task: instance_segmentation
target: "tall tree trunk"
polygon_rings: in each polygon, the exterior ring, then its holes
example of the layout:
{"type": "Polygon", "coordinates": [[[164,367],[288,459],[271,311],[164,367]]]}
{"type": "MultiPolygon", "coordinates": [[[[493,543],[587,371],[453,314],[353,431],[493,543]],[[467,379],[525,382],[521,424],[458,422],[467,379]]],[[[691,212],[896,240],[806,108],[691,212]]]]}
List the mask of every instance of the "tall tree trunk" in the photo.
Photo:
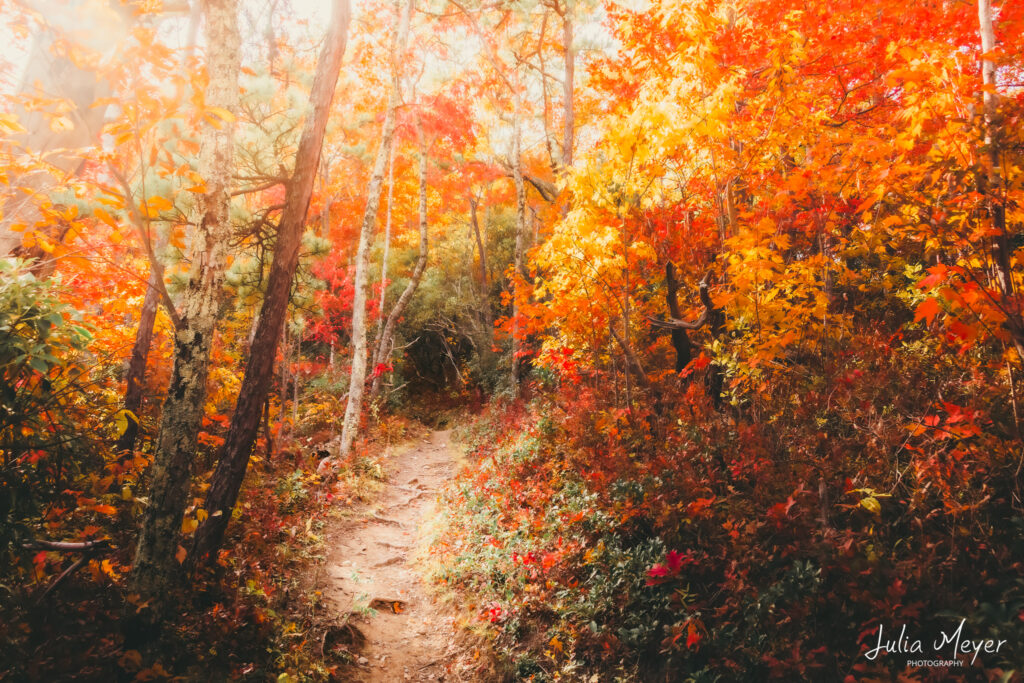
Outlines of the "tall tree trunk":
{"type": "Polygon", "coordinates": [[[321,181],[321,192],[323,196],[323,203],[320,220],[320,231],[318,236],[327,237],[330,235],[330,222],[331,198],[329,192],[329,182],[330,166],[328,161],[321,159],[321,171],[320,175],[321,181]]]}
{"type": "MultiPolygon", "coordinates": [[[[983,58],[982,67],[985,143],[988,155],[987,184],[986,190],[989,195],[989,209],[996,233],[993,239],[993,258],[998,282],[1004,296],[1010,296],[1014,291],[1009,262],[1009,246],[1005,224],[1005,210],[999,194],[1001,190],[1000,156],[998,110],[999,104],[998,95],[994,90],[996,86],[996,65],[990,58],[983,58]]],[[[991,5],[990,0],[979,0],[978,5],[982,54],[988,54],[995,50],[995,38],[991,5]]]]}
{"type": "MultiPolygon", "coordinates": [[[[493,345],[493,319],[489,299],[490,286],[489,282],[486,249],[486,245],[480,225],[478,214],[478,198],[470,196],[471,223],[480,257],[480,300],[481,312],[484,319],[487,348],[487,354],[493,345]]],[[[486,228],[487,212],[485,212],[485,230],[486,228]]]]}
{"type": "Polygon", "coordinates": [[[564,101],[563,108],[564,120],[562,165],[564,171],[573,165],[573,156],[575,116],[574,103],[574,85],[575,51],[573,47],[574,35],[572,0],[565,0],[564,12],[562,16],[563,24],[563,46],[565,65],[563,84],[563,95],[564,101]]]}
{"type": "MultiPolygon", "coordinates": [[[[422,127],[419,131],[420,142],[419,177],[419,228],[420,236],[418,260],[408,283],[389,314],[381,336],[374,362],[375,368],[388,361],[393,347],[395,328],[398,320],[403,314],[418,286],[427,265],[428,251],[427,190],[426,172],[427,168],[427,149],[423,137],[422,127]]],[[[384,374],[375,372],[370,393],[371,400],[379,394],[384,374]]]]}
{"type": "Polygon", "coordinates": [[[150,275],[145,296],[140,313],[140,318],[128,368],[124,401],[124,409],[132,413],[127,422],[127,427],[116,443],[115,448],[120,452],[133,450],[138,435],[147,362],[154,334],[154,328],[161,296],[159,288],[164,272],[162,264],[155,262],[150,264],[150,275]]]}
{"type": "MultiPolygon", "coordinates": [[[[297,266],[306,217],[319,162],[323,139],[346,45],[351,13],[349,0],[335,0],[331,27],[322,49],[310,96],[312,110],[305,122],[298,147],[294,171],[286,191],[285,205],[280,221],[267,287],[236,407],[204,505],[209,516],[196,531],[191,562],[198,562],[219,547],[242,483],[258,431],[261,414],[269,391],[278,344],[288,308],[290,291],[297,266]]],[[[287,385],[282,385],[282,405],[287,392],[287,385]]]]}
{"type": "MultiPolygon", "coordinates": [[[[1011,338],[1020,359],[1024,362],[1024,319],[1016,312],[1018,307],[1009,300],[1015,291],[1011,266],[1011,247],[1007,231],[1000,161],[1000,144],[999,97],[995,90],[997,83],[996,65],[991,58],[982,58],[982,69],[985,143],[988,155],[988,165],[984,191],[988,196],[988,207],[994,230],[991,246],[991,253],[995,278],[1003,298],[1008,315],[1006,326],[1011,333],[1011,338]]],[[[978,8],[982,55],[987,55],[996,49],[991,0],[978,0],[978,8]]]]}
{"type": "Polygon", "coordinates": [[[514,394],[519,394],[521,380],[519,327],[517,317],[517,305],[518,281],[523,277],[525,254],[525,242],[526,238],[525,213],[526,208],[525,187],[522,169],[521,148],[521,116],[518,92],[513,95],[513,177],[516,193],[516,232],[514,262],[514,277],[512,285],[512,336],[511,381],[514,394]]]}
{"type": "Polygon", "coordinates": [[[393,208],[393,186],[394,144],[389,151],[388,163],[387,202],[385,224],[384,248],[382,256],[380,292],[378,310],[378,327],[375,347],[377,350],[375,355],[379,355],[381,342],[383,338],[384,322],[388,268],[391,240],[393,208]]]}
{"type": "MultiPolygon", "coordinates": [[[[200,199],[201,216],[188,249],[190,265],[188,284],[182,298],[180,322],[176,330],[173,372],[161,416],[160,433],[152,467],[152,481],[131,577],[132,589],[153,602],[159,609],[166,606],[167,591],[178,574],[178,536],[190,486],[192,463],[203,415],[210,356],[231,235],[229,186],[233,165],[234,124],[222,121],[215,125],[208,124],[203,132],[199,168],[207,189],[200,199]]],[[[205,95],[206,104],[234,112],[237,106],[240,45],[236,0],[207,0],[205,5],[209,83],[205,95]]]]}
{"type": "Polygon", "coordinates": [[[545,146],[552,170],[557,172],[559,164],[555,157],[549,124],[550,118],[550,99],[547,86],[547,76],[544,55],[544,47],[548,18],[548,13],[544,11],[539,32],[537,54],[540,70],[540,83],[542,98],[542,120],[545,146]]]}
{"type": "Polygon", "coordinates": [[[408,0],[398,18],[398,27],[391,57],[391,83],[387,107],[381,135],[381,140],[367,192],[367,202],[364,213],[357,250],[352,321],[353,358],[351,368],[348,397],[337,458],[343,458],[349,454],[357,432],[365,387],[367,359],[366,294],[369,266],[370,245],[379,208],[381,188],[394,134],[396,109],[398,104],[399,74],[398,54],[405,51],[413,0],[408,0]]]}

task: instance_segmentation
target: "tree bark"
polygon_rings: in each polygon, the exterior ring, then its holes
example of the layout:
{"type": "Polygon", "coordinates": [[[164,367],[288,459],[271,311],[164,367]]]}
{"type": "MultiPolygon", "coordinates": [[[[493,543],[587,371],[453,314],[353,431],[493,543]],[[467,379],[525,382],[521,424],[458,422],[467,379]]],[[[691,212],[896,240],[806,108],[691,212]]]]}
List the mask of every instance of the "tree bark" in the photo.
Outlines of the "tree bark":
{"type": "Polygon", "coordinates": [[[145,296],[141,309],[139,322],[131,356],[129,361],[124,402],[124,409],[131,412],[133,416],[128,416],[127,426],[124,433],[118,438],[115,447],[118,452],[133,450],[138,434],[143,398],[145,376],[148,357],[154,334],[154,328],[160,301],[159,281],[163,278],[164,267],[158,262],[150,264],[150,275],[145,296]]]}
{"type": "MultiPolygon", "coordinates": [[[[489,299],[490,287],[486,251],[486,245],[480,225],[478,214],[478,201],[476,197],[470,196],[471,223],[480,259],[480,303],[485,329],[485,339],[487,346],[485,353],[489,353],[493,343],[494,324],[489,299]]],[[[487,213],[485,211],[485,228],[486,230],[487,213]]]]}
{"type": "Polygon", "coordinates": [[[995,278],[1005,303],[1004,307],[1008,318],[1006,326],[1009,331],[1020,360],[1024,361],[1024,323],[1015,304],[1010,301],[1015,291],[1011,266],[1011,247],[1007,231],[1004,201],[1001,196],[1003,189],[1000,161],[1000,142],[999,99],[996,91],[997,75],[995,61],[984,56],[996,49],[991,0],[978,0],[979,29],[981,41],[984,118],[985,145],[987,149],[988,163],[987,173],[982,183],[988,199],[988,208],[995,232],[992,238],[991,253],[995,278]]]}
{"type": "Polygon", "coordinates": [[[371,400],[379,394],[384,374],[376,372],[376,368],[388,361],[393,348],[395,328],[398,320],[403,314],[418,286],[426,268],[428,256],[427,187],[426,173],[427,169],[427,149],[423,137],[422,127],[419,131],[420,142],[419,177],[419,255],[410,280],[389,314],[381,336],[374,362],[375,371],[370,394],[371,400]]]}
{"type": "Polygon", "coordinates": [[[367,359],[366,294],[369,266],[369,250],[379,208],[381,190],[386,163],[390,153],[395,126],[396,109],[398,104],[399,73],[398,54],[405,51],[413,0],[408,0],[398,18],[398,27],[391,57],[391,86],[382,131],[381,140],[367,192],[367,202],[364,213],[357,250],[352,321],[353,354],[348,397],[337,458],[344,458],[350,453],[359,424],[365,387],[367,359]]]}
{"type": "MultiPolygon", "coordinates": [[[[222,121],[215,125],[207,124],[202,136],[199,167],[207,189],[199,201],[201,215],[189,247],[190,273],[182,301],[180,324],[176,330],[173,372],[161,416],[160,432],[154,457],[148,507],[143,520],[131,578],[132,590],[151,600],[160,612],[169,604],[167,590],[178,576],[178,536],[190,487],[192,465],[205,402],[210,357],[231,235],[229,186],[233,164],[234,123],[222,121]]],[[[209,83],[205,95],[206,104],[233,112],[237,109],[240,44],[236,0],[207,0],[205,5],[209,83]]]]}
{"type": "Polygon", "coordinates": [[[565,65],[563,84],[563,112],[564,120],[562,165],[564,171],[573,165],[573,158],[575,114],[574,105],[574,85],[575,51],[573,47],[574,35],[573,16],[571,4],[572,0],[565,0],[565,8],[562,16],[563,24],[563,46],[565,65]]]}
{"type": "MultiPolygon", "coordinates": [[[[671,336],[672,344],[676,352],[675,370],[677,373],[683,370],[692,359],[692,345],[685,329],[676,327],[671,329],[671,336]]],[[[666,265],[666,300],[670,315],[674,319],[681,319],[682,315],[678,300],[678,290],[679,284],[675,277],[675,270],[674,265],[670,260],[666,265]]]]}
{"type": "Polygon", "coordinates": [[[517,300],[518,280],[523,277],[525,253],[525,214],[526,204],[525,185],[522,168],[521,149],[521,117],[518,93],[513,93],[514,108],[513,115],[513,177],[516,194],[516,232],[514,262],[514,278],[512,284],[512,335],[511,382],[514,395],[519,396],[521,379],[519,326],[517,316],[517,300]]]}
{"type": "MultiPolygon", "coordinates": [[[[191,558],[193,564],[211,555],[220,545],[245,475],[272,379],[274,362],[288,306],[291,286],[297,266],[304,227],[319,162],[323,139],[346,45],[351,13],[349,0],[335,0],[331,27],[320,56],[310,95],[312,109],[304,125],[297,152],[295,166],[286,194],[265,295],[235,410],[204,504],[208,517],[196,531],[191,558]]],[[[288,389],[285,384],[282,388],[282,405],[288,389]]]]}
{"type": "MultiPolygon", "coordinates": [[[[982,57],[982,68],[985,141],[988,154],[988,164],[986,181],[986,190],[989,195],[989,210],[996,232],[993,241],[992,253],[998,282],[1004,296],[1011,296],[1014,290],[1010,268],[1010,252],[1005,223],[1005,211],[1000,198],[996,196],[1001,190],[1000,156],[998,112],[999,101],[996,91],[996,65],[991,59],[982,57]]],[[[990,0],[979,0],[978,5],[982,54],[991,53],[995,48],[995,36],[990,0]]]]}
{"type": "Polygon", "coordinates": [[[389,151],[388,165],[387,200],[385,223],[384,247],[382,256],[380,292],[378,310],[378,324],[376,346],[378,355],[383,336],[383,329],[387,286],[388,264],[390,253],[393,207],[393,184],[394,144],[389,151]]]}

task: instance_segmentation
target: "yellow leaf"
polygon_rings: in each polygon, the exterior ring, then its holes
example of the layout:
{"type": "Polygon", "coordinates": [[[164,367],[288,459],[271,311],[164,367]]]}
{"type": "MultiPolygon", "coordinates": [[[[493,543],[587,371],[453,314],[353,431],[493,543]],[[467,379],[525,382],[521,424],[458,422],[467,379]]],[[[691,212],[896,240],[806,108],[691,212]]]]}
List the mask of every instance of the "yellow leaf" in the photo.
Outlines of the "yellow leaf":
{"type": "Polygon", "coordinates": [[[122,409],[116,413],[114,417],[116,430],[119,437],[123,435],[128,429],[130,420],[136,424],[138,423],[138,418],[133,412],[126,409],[122,409]]]}
{"type": "Polygon", "coordinates": [[[881,511],[881,507],[878,499],[873,496],[869,496],[860,500],[860,505],[874,515],[879,515],[881,511]]]}
{"type": "Polygon", "coordinates": [[[220,107],[209,107],[206,111],[215,115],[224,121],[229,123],[235,121],[236,117],[228,110],[220,107]]]}
{"type": "Polygon", "coordinates": [[[12,114],[0,114],[0,130],[6,133],[23,133],[27,132],[25,128],[20,125],[16,116],[12,114]]]}
{"type": "Polygon", "coordinates": [[[118,225],[115,219],[104,209],[100,207],[96,207],[94,210],[94,215],[102,221],[112,227],[116,229],[118,225]]]}
{"type": "Polygon", "coordinates": [[[123,500],[128,501],[132,500],[133,495],[132,490],[130,486],[126,484],[123,487],[121,491],[121,496],[123,500]]]}
{"type": "Polygon", "coordinates": [[[172,209],[174,205],[170,200],[162,196],[153,196],[148,199],[146,203],[149,208],[153,211],[167,211],[172,209]]]}
{"type": "Polygon", "coordinates": [[[200,523],[205,521],[208,517],[208,512],[204,509],[200,508],[196,510],[196,518],[200,523]]]}
{"type": "Polygon", "coordinates": [[[563,643],[559,640],[557,636],[553,636],[548,645],[559,652],[563,652],[563,643]]]}
{"type": "Polygon", "coordinates": [[[181,528],[181,532],[186,535],[194,532],[198,527],[199,523],[197,519],[193,518],[185,518],[182,522],[181,528]]]}

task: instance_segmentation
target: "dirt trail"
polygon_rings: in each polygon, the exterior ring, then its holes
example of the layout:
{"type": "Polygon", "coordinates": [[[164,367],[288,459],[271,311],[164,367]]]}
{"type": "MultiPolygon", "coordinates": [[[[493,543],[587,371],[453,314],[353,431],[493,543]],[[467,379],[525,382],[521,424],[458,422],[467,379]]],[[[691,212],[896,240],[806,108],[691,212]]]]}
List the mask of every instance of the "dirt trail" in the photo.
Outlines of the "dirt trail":
{"type": "Polygon", "coordinates": [[[452,477],[456,468],[456,453],[450,442],[450,430],[432,432],[429,436],[397,452],[385,465],[389,474],[385,488],[367,509],[335,531],[328,561],[329,597],[341,614],[356,613],[352,622],[366,638],[358,654],[358,661],[346,679],[364,683],[453,680],[447,666],[455,647],[452,617],[432,600],[417,565],[416,556],[425,544],[426,524],[433,516],[437,494],[444,482],[452,477]]]}

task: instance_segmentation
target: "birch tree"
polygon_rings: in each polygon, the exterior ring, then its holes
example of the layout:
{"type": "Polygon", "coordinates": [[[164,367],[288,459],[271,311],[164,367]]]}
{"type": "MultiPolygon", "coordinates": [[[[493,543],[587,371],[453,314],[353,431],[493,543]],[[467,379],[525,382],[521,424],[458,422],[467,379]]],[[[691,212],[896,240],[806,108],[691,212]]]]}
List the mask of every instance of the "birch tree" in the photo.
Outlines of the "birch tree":
{"type": "Polygon", "coordinates": [[[207,117],[201,140],[199,169],[205,183],[205,192],[200,196],[198,221],[192,233],[187,255],[189,266],[187,285],[182,294],[174,341],[173,371],[162,411],[159,434],[153,460],[149,502],[144,515],[131,578],[133,590],[158,604],[166,598],[165,589],[173,583],[184,555],[177,542],[191,480],[192,465],[203,414],[212,343],[216,327],[232,230],[229,215],[234,136],[233,112],[237,109],[240,48],[236,0],[205,0],[208,85],[205,95],[205,106],[228,112],[230,117],[207,117]]]}
{"type": "Polygon", "coordinates": [[[366,205],[360,231],[356,259],[355,288],[353,303],[352,326],[353,353],[348,396],[337,457],[342,458],[349,454],[357,432],[365,388],[367,361],[367,336],[366,311],[370,248],[379,208],[382,185],[394,135],[399,91],[399,55],[404,52],[408,36],[413,0],[408,0],[397,17],[397,30],[391,53],[391,83],[380,142],[368,188],[366,205]]]}

